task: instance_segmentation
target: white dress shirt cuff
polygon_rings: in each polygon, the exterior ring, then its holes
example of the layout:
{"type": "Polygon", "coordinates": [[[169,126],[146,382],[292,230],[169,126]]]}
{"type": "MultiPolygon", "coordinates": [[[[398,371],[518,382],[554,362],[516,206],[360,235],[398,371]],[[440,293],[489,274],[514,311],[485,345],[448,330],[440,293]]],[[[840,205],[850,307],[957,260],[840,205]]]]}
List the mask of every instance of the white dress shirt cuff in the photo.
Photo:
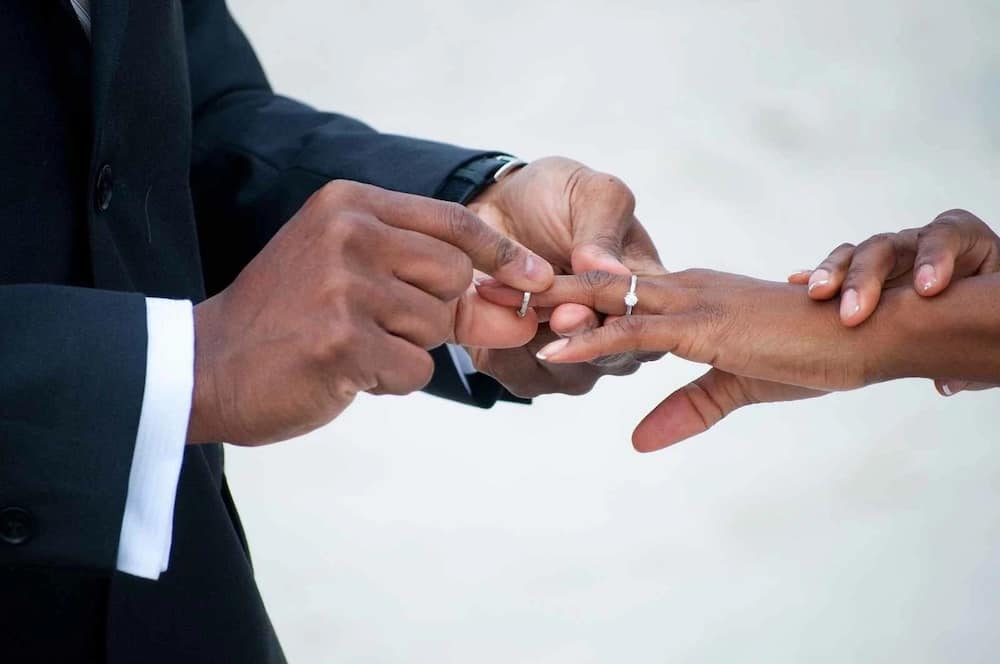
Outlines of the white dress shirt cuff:
{"type": "Polygon", "coordinates": [[[472,360],[465,348],[457,344],[447,344],[447,348],[462,383],[465,388],[467,393],[471,395],[472,391],[467,376],[472,375],[477,373],[472,360]]]}
{"type": "Polygon", "coordinates": [[[194,334],[193,307],[190,301],[147,298],[147,351],[145,387],[130,475],[117,559],[117,569],[122,572],[154,580],[167,569],[172,540],[173,514],[179,476],[184,453],[192,399],[194,372],[194,334]]]}

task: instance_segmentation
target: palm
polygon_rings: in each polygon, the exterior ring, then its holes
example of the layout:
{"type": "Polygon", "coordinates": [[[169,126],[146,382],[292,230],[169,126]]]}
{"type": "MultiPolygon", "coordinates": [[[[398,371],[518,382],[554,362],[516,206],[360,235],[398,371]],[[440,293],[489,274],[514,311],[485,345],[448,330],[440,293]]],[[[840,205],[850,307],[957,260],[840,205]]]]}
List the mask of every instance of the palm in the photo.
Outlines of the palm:
{"type": "MultiPolygon", "coordinates": [[[[598,270],[624,274],[634,273],[642,275],[665,273],[651,240],[634,215],[634,197],[625,185],[615,177],[594,171],[573,160],[551,156],[529,164],[488,189],[469,205],[470,209],[496,229],[531,249],[550,262],[557,273],[567,274],[598,270]]],[[[579,393],[587,391],[604,374],[622,375],[633,372],[639,367],[639,358],[631,354],[573,366],[555,366],[537,362],[535,354],[542,346],[560,336],[570,336],[599,325],[601,320],[593,310],[579,305],[567,304],[548,310],[538,309],[539,329],[532,341],[515,348],[509,343],[502,344],[505,350],[496,350],[499,344],[469,350],[478,369],[493,376],[518,395],[531,396],[548,392],[579,393]]]]}

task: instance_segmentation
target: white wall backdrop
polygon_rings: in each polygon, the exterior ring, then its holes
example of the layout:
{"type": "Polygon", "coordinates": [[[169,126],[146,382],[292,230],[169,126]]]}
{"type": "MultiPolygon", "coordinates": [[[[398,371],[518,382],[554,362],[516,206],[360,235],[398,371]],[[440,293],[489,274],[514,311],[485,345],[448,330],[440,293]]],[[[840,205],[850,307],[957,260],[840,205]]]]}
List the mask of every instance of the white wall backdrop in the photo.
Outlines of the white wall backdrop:
{"type": "MultiPolygon", "coordinates": [[[[662,397],[701,369],[669,358],[629,379],[609,379],[584,398],[545,397],[529,408],[506,405],[482,412],[423,396],[361,399],[338,422],[302,440],[258,450],[229,450],[229,473],[250,536],[262,591],[291,662],[657,663],[662,662],[996,662],[1000,653],[1000,452],[997,448],[1000,392],[941,399],[926,381],[898,383],[809,402],[740,411],[707,435],[654,455],[640,456],[629,447],[630,428],[662,397]]],[[[705,266],[776,278],[817,261],[838,242],[926,222],[946,208],[962,205],[1000,224],[1000,4],[968,1],[634,0],[364,2],[360,0],[231,0],[233,10],[252,38],[277,89],[317,105],[359,116],[380,129],[511,151],[526,157],[565,153],[623,177],[637,192],[640,213],[671,268],[705,266]]]]}

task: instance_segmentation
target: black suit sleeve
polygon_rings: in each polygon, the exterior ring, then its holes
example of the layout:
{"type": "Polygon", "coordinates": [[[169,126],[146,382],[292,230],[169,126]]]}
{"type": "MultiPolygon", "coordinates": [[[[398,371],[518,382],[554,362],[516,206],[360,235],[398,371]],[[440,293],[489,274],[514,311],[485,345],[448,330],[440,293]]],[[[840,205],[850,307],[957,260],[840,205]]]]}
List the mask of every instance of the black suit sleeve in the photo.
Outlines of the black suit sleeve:
{"type": "MultiPolygon", "coordinates": [[[[304,104],[273,92],[250,44],[229,13],[224,0],[187,0],[184,6],[193,118],[193,158],[191,178],[207,287],[210,293],[223,289],[313,192],[332,179],[347,179],[414,194],[434,197],[454,171],[470,161],[496,152],[466,149],[412,138],[380,133],[357,120],[341,115],[317,111],[304,104]]],[[[434,352],[437,368],[429,392],[478,406],[489,406],[507,393],[487,377],[477,377],[474,396],[467,395],[446,352],[434,352]]]]}
{"type": "Polygon", "coordinates": [[[472,159],[495,153],[461,148],[412,138],[380,133],[353,118],[319,111],[273,92],[250,44],[229,13],[224,0],[187,0],[184,5],[193,118],[193,158],[191,180],[210,292],[223,288],[314,191],[330,180],[345,179],[424,196],[433,196],[455,170],[472,159]]]}
{"type": "Polygon", "coordinates": [[[114,570],[132,457],[143,398],[146,360],[146,310],[143,295],[54,286],[0,286],[0,459],[0,564],[41,564],[114,570]]]}

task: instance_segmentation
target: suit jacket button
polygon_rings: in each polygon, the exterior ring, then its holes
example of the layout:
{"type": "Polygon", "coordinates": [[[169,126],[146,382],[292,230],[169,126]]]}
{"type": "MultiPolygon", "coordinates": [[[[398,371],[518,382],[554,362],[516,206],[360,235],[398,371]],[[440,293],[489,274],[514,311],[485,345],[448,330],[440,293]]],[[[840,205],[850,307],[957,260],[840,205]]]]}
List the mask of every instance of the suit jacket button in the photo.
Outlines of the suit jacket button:
{"type": "Polygon", "coordinates": [[[17,507],[8,507],[0,510],[0,541],[13,545],[23,544],[31,538],[32,532],[32,526],[30,514],[27,510],[17,507]]]}
{"type": "Polygon", "coordinates": [[[113,192],[113,173],[110,164],[103,164],[100,169],[95,183],[94,204],[97,211],[100,212],[106,211],[110,206],[113,192]]]}

